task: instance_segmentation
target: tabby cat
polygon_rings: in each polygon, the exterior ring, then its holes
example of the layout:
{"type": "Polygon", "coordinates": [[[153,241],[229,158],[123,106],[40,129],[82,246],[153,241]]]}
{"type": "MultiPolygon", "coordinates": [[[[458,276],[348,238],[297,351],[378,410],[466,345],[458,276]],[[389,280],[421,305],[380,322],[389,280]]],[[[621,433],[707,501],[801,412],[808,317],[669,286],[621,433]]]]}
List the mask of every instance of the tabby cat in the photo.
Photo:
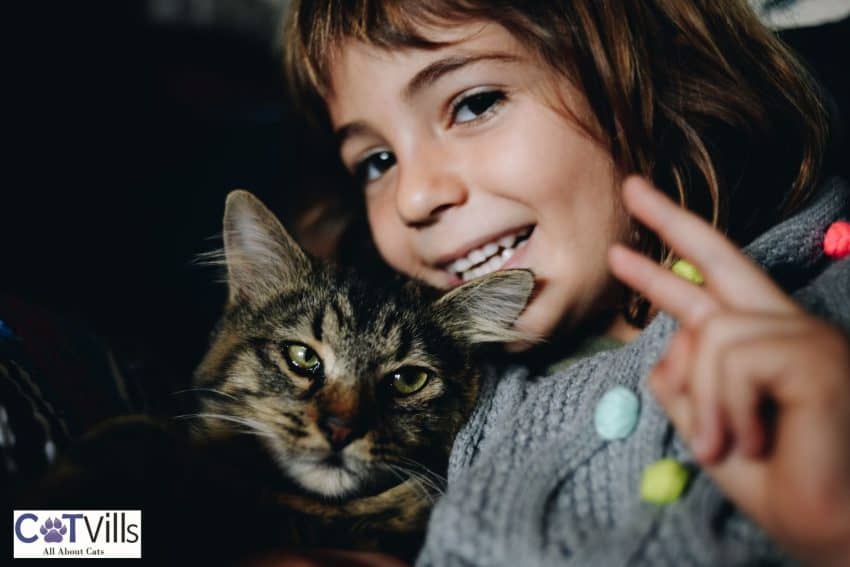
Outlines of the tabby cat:
{"type": "Polygon", "coordinates": [[[410,559],[416,554],[435,495],[439,491],[453,439],[474,405],[480,380],[475,357],[486,343],[529,339],[511,327],[533,291],[533,277],[528,270],[506,270],[473,280],[444,294],[410,280],[372,281],[307,255],[287,233],[278,221],[252,194],[237,190],[228,196],[224,218],[224,255],[229,295],[223,316],[213,334],[211,347],[195,372],[193,391],[199,393],[196,410],[175,421],[133,415],[105,422],[72,446],[44,479],[18,500],[19,508],[142,509],[143,555],[155,563],[185,561],[232,564],[249,555],[284,549],[318,546],[384,550],[410,559]]]}
{"type": "Polygon", "coordinates": [[[203,396],[196,437],[207,440],[231,439],[245,432],[261,443],[286,480],[273,497],[284,506],[302,513],[292,537],[298,543],[308,543],[305,526],[312,525],[316,544],[384,547],[387,534],[397,543],[400,536],[422,533],[440,474],[444,473],[453,439],[474,404],[480,380],[474,359],[478,345],[529,338],[511,328],[532,292],[533,277],[528,270],[504,270],[470,282],[442,295],[413,281],[368,282],[357,274],[311,258],[296,244],[273,215],[250,193],[235,190],[227,198],[224,219],[224,255],[229,293],[226,309],[213,337],[212,346],[195,373],[195,384],[203,396]]]}

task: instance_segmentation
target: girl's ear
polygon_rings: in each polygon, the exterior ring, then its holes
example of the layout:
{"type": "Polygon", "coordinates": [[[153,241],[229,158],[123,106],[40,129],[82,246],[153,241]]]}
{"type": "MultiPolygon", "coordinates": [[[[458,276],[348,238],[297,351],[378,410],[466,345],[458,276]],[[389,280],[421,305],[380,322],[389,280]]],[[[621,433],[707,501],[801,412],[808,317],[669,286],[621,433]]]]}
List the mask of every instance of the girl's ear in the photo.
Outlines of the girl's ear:
{"type": "Polygon", "coordinates": [[[514,269],[495,272],[469,282],[451,290],[434,303],[442,325],[453,337],[471,344],[492,342],[537,341],[536,337],[513,328],[514,323],[527,304],[534,287],[533,272],[525,269],[514,269]]]}
{"type": "Polygon", "coordinates": [[[243,190],[234,190],[227,196],[223,222],[223,233],[225,261],[227,267],[230,304],[247,301],[254,304],[262,303],[294,286],[310,270],[310,263],[306,254],[287,232],[275,216],[252,194],[243,190]]]}

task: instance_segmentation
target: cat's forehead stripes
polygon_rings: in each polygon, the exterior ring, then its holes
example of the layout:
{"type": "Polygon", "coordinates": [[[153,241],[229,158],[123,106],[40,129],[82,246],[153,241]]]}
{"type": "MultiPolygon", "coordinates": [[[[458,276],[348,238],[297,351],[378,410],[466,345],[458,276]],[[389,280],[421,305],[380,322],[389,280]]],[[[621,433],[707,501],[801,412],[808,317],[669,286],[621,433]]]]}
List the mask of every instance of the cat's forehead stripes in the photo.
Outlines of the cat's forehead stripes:
{"type": "Polygon", "coordinates": [[[393,358],[395,362],[400,362],[407,358],[411,353],[414,339],[412,331],[407,325],[402,323],[395,326],[392,333],[389,336],[395,347],[393,350],[393,358]]]}
{"type": "Polygon", "coordinates": [[[233,363],[237,352],[245,347],[239,337],[231,333],[226,333],[219,330],[217,339],[213,343],[204,360],[196,373],[197,376],[202,379],[198,384],[206,387],[217,388],[220,384],[226,380],[226,376],[222,370],[227,370],[233,363]],[[216,371],[207,371],[214,369],[216,371]]]}
{"type": "Polygon", "coordinates": [[[313,337],[318,341],[322,341],[323,335],[324,320],[326,311],[324,303],[316,307],[312,320],[312,329],[313,337]]]}

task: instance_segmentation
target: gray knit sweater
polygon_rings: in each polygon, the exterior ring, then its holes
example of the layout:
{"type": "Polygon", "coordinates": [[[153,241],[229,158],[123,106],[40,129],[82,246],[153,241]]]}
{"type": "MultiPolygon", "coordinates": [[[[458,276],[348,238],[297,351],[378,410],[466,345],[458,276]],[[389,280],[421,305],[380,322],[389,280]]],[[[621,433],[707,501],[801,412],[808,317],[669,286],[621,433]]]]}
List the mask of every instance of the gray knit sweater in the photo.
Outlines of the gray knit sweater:
{"type": "MultiPolygon", "coordinates": [[[[487,370],[475,411],[458,436],[450,458],[448,488],[434,510],[418,565],[603,565],[737,565],[790,563],[753,523],[736,511],[706,474],[695,468],[694,459],[645,385],[649,371],[663,353],[676,323],[663,312],[632,343],[579,360],[567,369],[548,376],[535,376],[522,366],[487,370]],[[641,403],[638,423],[631,435],[619,441],[604,441],[594,429],[594,411],[600,396],[617,384],[635,391],[641,403]],[[678,501],[662,506],[642,502],[638,491],[643,468],[662,457],[671,457],[694,468],[688,488],[678,501]]],[[[850,331],[850,258],[832,262],[822,252],[823,235],[832,222],[850,215],[850,186],[835,177],[824,184],[811,204],[796,216],[772,228],[745,248],[745,252],[762,266],[806,308],[850,331]]]]}

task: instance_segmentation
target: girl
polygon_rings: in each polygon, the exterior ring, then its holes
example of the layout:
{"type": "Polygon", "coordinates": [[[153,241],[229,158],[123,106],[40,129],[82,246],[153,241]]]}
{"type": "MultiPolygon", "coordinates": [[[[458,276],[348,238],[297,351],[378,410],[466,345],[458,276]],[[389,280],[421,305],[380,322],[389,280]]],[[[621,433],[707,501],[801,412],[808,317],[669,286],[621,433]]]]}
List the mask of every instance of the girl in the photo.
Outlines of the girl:
{"type": "Polygon", "coordinates": [[[545,347],[514,344],[505,360],[494,361],[475,412],[454,444],[447,492],[434,510],[420,564],[705,564],[777,561],[793,557],[822,564],[843,564],[850,555],[850,375],[850,261],[824,256],[824,233],[839,234],[848,213],[848,187],[841,179],[828,179],[822,162],[827,138],[823,106],[804,70],[740,1],[580,0],[517,3],[452,0],[405,2],[293,1],[286,37],[287,68],[297,96],[334,132],[344,164],[361,186],[373,241],[384,260],[395,269],[446,289],[496,269],[531,268],[538,291],[517,324],[521,329],[547,339],[545,347]],[[690,261],[691,283],[667,270],[680,257],[690,261]]]}

